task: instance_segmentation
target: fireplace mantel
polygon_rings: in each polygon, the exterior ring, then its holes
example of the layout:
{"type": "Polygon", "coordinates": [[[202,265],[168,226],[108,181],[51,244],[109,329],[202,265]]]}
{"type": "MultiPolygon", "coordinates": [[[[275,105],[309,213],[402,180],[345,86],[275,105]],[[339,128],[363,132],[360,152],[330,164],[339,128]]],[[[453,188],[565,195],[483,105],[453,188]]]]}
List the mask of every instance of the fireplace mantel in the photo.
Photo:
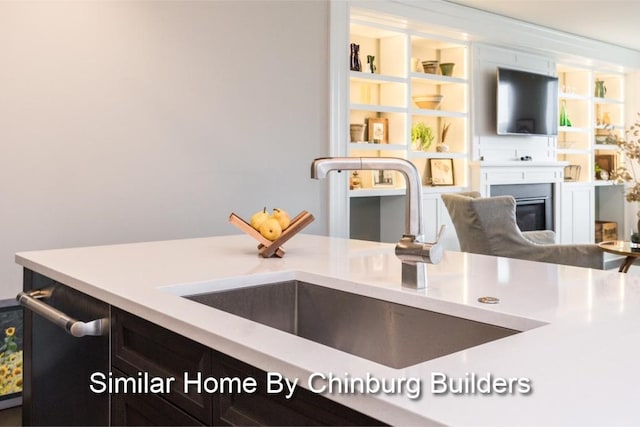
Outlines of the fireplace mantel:
{"type": "Polygon", "coordinates": [[[564,181],[564,167],[568,165],[568,162],[549,161],[547,162],[535,161],[521,161],[493,162],[481,161],[471,163],[471,180],[472,188],[480,192],[484,198],[490,195],[490,186],[498,184],[517,184],[540,183],[549,183],[558,184],[564,181]]]}

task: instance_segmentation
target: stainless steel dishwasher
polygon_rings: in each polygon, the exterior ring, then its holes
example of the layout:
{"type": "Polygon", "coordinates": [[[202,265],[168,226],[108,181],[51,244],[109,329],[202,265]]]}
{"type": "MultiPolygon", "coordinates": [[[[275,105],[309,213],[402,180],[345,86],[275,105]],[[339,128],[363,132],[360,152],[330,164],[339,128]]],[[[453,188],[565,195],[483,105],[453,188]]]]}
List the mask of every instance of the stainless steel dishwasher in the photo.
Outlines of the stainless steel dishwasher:
{"type": "Polygon", "coordinates": [[[16,298],[24,307],[24,348],[23,425],[109,425],[109,397],[107,393],[95,394],[89,388],[91,374],[95,372],[109,373],[109,305],[96,299],[25,268],[23,284],[24,290],[16,298]]]}

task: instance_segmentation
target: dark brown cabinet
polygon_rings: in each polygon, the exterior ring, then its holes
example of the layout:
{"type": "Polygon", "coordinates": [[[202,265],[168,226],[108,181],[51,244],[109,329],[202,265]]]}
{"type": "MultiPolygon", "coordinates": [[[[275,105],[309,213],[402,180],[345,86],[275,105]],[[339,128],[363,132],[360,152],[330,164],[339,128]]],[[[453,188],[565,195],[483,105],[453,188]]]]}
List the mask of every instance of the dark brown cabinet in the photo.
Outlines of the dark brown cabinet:
{"type": "MultiPolygon", "coordinates": [[[[211,350],[200,344],[119,309],[112,308],[112,366],[126,375],[145,381],[145,376],[163,379],[176,378],[171,382],[170,392],[162,395],[163,398],[205,424],[212,424],[212,399],[206,393],[184,393],[183,379],[185,371],[192,377],[200,373],[204,376],[211,376],[211,350]]],[[[112,410],[112,418],[117,418],[112,410]]]]}
{"type": "MultiPolygon", "coordinates": [[[[68,334],[64,329],[29,309],[24,309],[24,349],[23,358],[24,368],[22,420],[23,425],[94,425],[109,425],[109,395],[105,393],[92,393],[89,389],[89,378],[94,372],[107,373],[109,369],[109,335],[76,337],[68,334]]],[[[80,321],[92,321],[96,318],[109,318],[109,305],[92,297],[25,268],[23,282],[25,292],[36,290],[46,290],[49,296],[41,298],[44,304],[80,321]]]]}
{"type": "Polygon", "coordinates": [[[49,289],[48,304],[79,320],[110,319],[110,326],[98,336],[72,337],[63,329],[29,311],[25,311],[25,380],[23,396],[23,422],[27,425],[330,425],[380,425],[379,421],[298,386],[290,400],[283,394],[267,394],[267,373],[139,317],[100,301],[41,275],[25,269],[24,290],[49,289]],[[232,381],[236,386],[221,390],[223,379],[232,381]],[[250,388],[238,388],[238,384],[250,384],[250,388]]]}
{"type": "Polygon", "coordinates": [[[288,399],[279,394],[267,394],[266,372],[216,351],[119,309],[112,308],[112,356],[114,372],[121,371],[121,375],[137,378],[145,373],[162,378],[176,378],[167,394],[114,394],[112,398],[112,419],[115,424],[124,425],[243,425],[381,425],[378,421],[298,386],[292,398],[288,399]],[[211,393],[204,390],[195,394],[195,387],[188,387],[190,392],[185,395],[183,378],[186,371],[192,380],[200,373],[202,378],[218,380],[222,378],[255,379],[257,384],[254,392],[211,393]]]}

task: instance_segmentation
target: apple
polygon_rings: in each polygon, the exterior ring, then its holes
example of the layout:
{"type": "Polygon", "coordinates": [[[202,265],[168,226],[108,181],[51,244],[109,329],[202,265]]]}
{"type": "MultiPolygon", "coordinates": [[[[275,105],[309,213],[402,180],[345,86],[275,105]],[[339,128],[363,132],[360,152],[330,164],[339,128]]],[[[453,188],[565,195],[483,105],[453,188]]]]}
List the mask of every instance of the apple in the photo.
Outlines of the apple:
{"type": "Polygon", "coordinates": [[[271,241],[276,240],[282,233],[282,229],[278,220],[274,218],[269,218],[263,222],[260,226],[259,231],[263,237],[271,241]]]}
{"type": "Polygon", "coordinates": [[[286,230],[289,227],[290,223],[290,216],[285,210],[276,208],[273,211],[272,217],[276,219],[279,223],[281,227],[282,230],[286,230]]]}
{"type": "Polygon", "coordinates": [[[266,212],[266,207],[264,207],[262,211],[257,212],[251,216],[250,220],[250,224],[254,229],[259,230],[261,225],[271,216],[266,212]]]}

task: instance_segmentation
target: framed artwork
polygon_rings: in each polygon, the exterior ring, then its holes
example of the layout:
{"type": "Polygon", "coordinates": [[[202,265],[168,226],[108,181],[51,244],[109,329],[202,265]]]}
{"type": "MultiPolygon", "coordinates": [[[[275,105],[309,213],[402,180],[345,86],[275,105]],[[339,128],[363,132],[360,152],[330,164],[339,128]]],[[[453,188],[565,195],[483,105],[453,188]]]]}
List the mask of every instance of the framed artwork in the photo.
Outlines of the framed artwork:
{"type": "Polygon", "coordinates": [[[608,180],[617,167],[616,162],[616,154],[600,154],[595,156],[595,164],[600,167],[601,171],[607,172],[605,173],[599,172],[597,178],[603,180],[608,180]]]}
{"type": "Polygon", "coordinates": [[[395,186],[395,175],[394,171],[388,170],[371,170],[372,176],[372,187],[376,188],[385,187],[387,188],[395,186]]]}
{"type": "Polygon", "coordinates": [[[19,406],[22,402],[21,398],[23,377],[22,373],[23,365],[23,326],[22,307],[16,304],[15,300],[0,300],[0,410],[15,406],[19,406]]]}
{"type": "Polygon", "coordinates": [[[388,118],[368,118],[368,140],[370,143],[381,144],[388,144],[388,118]]]}
{"type": "Polygon", "coordinates": [[[431,171],[432,185],[439,186],[454,185],[454,180],[453,159],[450,158],[438,159],[431,158],[429,161],[431,171]]]}

